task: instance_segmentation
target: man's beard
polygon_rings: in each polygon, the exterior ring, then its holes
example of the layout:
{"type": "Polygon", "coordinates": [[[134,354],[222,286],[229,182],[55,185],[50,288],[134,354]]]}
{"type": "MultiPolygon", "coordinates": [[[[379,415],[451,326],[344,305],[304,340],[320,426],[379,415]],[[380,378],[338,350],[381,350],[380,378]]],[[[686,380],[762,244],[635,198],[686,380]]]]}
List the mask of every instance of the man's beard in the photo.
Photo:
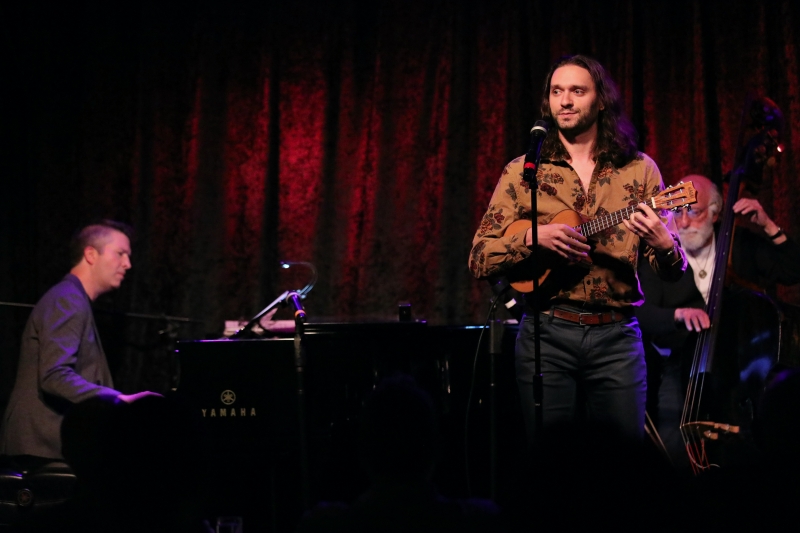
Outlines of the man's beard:
{"type": "Polygon", "coordinates": [[[554,114],[556,124],[559,131],[563,134],[569,137],[574,137],[588,131],[597,121],[599,113],[599,105],[595,104],[587,113],[578,113],[578,120],[571,124],[563,127],[559,122],[557,113],[554,114]]]}
{"type": "Polygon", "coordinates": [[[709,243],[713,232],[713,225],[707,224],[698,229],[693,227],[678,230],[682,247],[687,251],[693,254],[701,250],[705,245],[709,243]]]}

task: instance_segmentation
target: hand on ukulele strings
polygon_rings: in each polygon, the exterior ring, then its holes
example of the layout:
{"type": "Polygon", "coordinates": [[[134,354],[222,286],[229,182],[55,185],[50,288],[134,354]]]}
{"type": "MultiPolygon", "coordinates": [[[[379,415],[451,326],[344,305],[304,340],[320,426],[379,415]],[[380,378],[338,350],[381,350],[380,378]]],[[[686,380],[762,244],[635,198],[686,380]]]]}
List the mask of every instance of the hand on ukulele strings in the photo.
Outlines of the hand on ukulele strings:
{"type": "MultiPolygon", "coordinates": [[[[537,236],[539,245],[550,250],[571,261],[579,261],[587,256],[591,248],[587,243],[587,238],[567,224],[549,224],[537,226],[537,236]]],[[[532,237],[530,228],[526,234],[525,242],[528,246],[532,246],[532,237]]]]}
{"type": "Polygon", "coordinates": [[[637,210],[631,215],[629,220],[623,220],[626,229],[639,237],[658,252],[668,252],[674,245],[674,241],[672,236],[658,215],[654,212],[652,208],[646,204],[641,203],[637,206],[637,210]]]}
{"type": "MultiPolygon", "coordinates": [[[[749,222],[759,227],[768,237],[776,234],[781,230],[775,222],[771,220],[759,202],[753,198],[740,198],[733,206],[733,212],[744,216],[748,218],[749,222]]],[[[780,244],[786,240],[785,235],[781,235],[773,240],[774,244],[780,244]]]]}
{"type": "Polygon", "coordinates": [[[710,327],[710,320],[707,314],[704,310],[696,308],[676,308],[674,314],[674,318],[675,322],[683,322],[687,330],[699,332],[710,327]]]}

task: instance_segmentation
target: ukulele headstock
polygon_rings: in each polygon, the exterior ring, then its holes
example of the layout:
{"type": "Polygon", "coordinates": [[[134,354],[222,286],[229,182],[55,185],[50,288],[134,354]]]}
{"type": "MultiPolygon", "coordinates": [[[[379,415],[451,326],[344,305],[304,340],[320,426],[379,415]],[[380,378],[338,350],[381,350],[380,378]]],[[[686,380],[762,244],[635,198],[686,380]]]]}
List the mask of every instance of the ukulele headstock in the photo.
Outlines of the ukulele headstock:
{"type": "Polygon", "coordinates": [[[682,207],[686,207],[697,202],[697,193],[692,181],[687,181],[668,187],[652,198],[652,207],[655,208],[674,211],[682,207]]]}

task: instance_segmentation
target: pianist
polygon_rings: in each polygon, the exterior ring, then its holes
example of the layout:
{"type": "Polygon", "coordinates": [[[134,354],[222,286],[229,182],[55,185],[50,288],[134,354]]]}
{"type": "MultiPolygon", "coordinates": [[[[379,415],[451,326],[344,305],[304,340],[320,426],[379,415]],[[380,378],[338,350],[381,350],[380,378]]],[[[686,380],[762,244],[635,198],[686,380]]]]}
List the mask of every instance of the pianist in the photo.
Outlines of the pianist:
{"type": "Polygon", "coordinates": [[[62,459],[60,425],[66,410],[72,405],[95,396],[110,397],[127,403],[153,393],[145,392],[125,396],[115,389],[95,324],[91,304],[99,295],[119,287],[131,265],[130,227],[117,222],[105,220],[84,228],[75,234],[70,244],[71,271],[41,298],[31,313],[24,330],[16,379],[0,429],[0,455],[18,456],[21,460],[62,459]]]}

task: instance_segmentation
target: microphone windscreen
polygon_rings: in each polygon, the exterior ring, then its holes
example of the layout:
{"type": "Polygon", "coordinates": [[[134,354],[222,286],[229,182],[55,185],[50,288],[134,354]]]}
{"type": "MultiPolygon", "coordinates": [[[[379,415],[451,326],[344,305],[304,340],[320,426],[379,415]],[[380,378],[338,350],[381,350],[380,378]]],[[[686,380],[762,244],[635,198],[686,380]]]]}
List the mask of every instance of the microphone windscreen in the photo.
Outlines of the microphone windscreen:
{"type": "Polygon", "coordinates": [[[540,121],[536,121],[530,133],[533,134],[546,135],[548,131],[548,125],[547,121],[543,120],[538,120],[540,121]]]}

